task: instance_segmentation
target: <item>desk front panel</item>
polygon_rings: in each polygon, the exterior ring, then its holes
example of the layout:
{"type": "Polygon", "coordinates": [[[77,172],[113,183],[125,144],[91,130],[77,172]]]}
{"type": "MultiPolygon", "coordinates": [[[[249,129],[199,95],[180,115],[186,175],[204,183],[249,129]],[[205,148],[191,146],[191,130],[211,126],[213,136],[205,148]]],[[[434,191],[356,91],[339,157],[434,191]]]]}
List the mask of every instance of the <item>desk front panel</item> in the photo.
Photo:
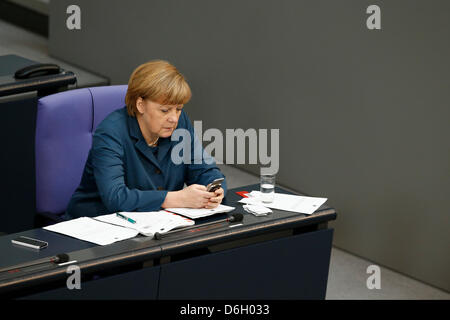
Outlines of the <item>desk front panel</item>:
{"type": "Polygon", "coordinates": [[[95,279],[90,281],[81,281],[80,285],[80,289],[68,289],[65,283],[61,283],[62,287],[57,289],[50,290],[22,297],[21,299],[34,300],[144,300],[156,300],[158,291],[158,282],[160,270],[159,266],[146,268],[114,275],[101,277],[95,279]]]}
{"type": "Polygon", "coordinates": [[[333,233],[333,229],[325,229],[242,247],[209,254],[161,265],[160,290],[159,299],[325,299],[333,233]]]}

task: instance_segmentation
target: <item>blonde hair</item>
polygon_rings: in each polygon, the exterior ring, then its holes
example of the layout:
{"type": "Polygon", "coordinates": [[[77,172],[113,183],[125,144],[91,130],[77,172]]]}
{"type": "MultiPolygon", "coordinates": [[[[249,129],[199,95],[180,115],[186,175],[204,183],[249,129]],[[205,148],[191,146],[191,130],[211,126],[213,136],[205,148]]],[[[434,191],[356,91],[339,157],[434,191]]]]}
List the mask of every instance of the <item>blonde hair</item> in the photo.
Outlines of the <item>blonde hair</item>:
{"type": "Polygon", "coordinates": [[[169,62],[161,60],[152,60],[136,68],[131,75],[129,81],[125,101],[129,116],[136,116],[137,111],[136,102],[139,97],[167,105],[173,105],[186,104],[190,99],[192,94],[190,88],[182,74],[172,65],[169,62]]]}

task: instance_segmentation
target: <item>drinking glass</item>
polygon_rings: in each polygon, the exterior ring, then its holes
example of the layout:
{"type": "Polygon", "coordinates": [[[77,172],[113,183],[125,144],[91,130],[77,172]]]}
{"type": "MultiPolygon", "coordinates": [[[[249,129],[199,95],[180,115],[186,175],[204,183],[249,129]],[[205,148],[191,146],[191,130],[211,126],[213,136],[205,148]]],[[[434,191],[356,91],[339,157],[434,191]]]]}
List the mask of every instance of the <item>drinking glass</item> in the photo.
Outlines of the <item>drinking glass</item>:
{"type": "Polygon", "coordinates": [[[262,202],[265,203],[269,203],[273,202],[274,198],[275,190],[275,174],[261,174],[260,177],[260,190],[262,198],[262,202]]]}

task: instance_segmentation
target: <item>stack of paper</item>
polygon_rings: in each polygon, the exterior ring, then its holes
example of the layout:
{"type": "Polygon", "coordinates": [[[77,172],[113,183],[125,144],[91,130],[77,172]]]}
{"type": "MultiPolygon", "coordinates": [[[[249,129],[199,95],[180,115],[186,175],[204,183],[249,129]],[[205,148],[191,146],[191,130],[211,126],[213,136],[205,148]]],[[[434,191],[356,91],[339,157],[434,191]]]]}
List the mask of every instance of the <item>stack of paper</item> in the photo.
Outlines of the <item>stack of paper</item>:
{"type": "Polygon", "coordinates": [[[119,241],[132,238],[138,235],[140,233],[135,230],[109,224],[87,217],[79,218],[44,227],[44,229],[62,234],[93,243],[100,245],[107,245],[119,241]]]}
{"type": "Polygon", "coordinates": [[[273,202],[269,203],[262,202],[263,197],[260,191],[253,191],[247,194],[248,198],[242,198],[239,202],[252,205],[258,205],[274,209],[296,212],[306,214],[311,214],[315,212],[319,207],[327,201],[327,198],[311,197],[275,193],[273,202]]]}
{"type": "Polygon", "coordinates": [[[119,217],[115,214],[102,215],[95,218],[95,220],[102,221],[111,224],[133,229],[146,236],[153,237],[156,232],[163,233],[179,227],[191,226],[195,224],[194,221],[167,211],[162,210],[158,212],[119,212],[124,216],[125,216],[137,222],[134,224],[119,217]]]}
{"type": "Polygon", "coordinates": [[[204,209],[182,208],[169,208],[165,210],[182,215],[192,219],[196,219],[198,218],[210,216],[215,214],[229,212],[235,209],[234,207],[224,205],[220,204],[217,208],[211,209],[204,209]]]}
{"type": "Polygon", "coordinates": [[[44,229],[55,232],[100,245],[107,245],[119,241],[132,238],[136,236],[140,233],[146,236],[153,237],[156,232],[164,233],[176,228],[181,227],[195,225],[194,221],[163,210],[155,212],[121,212],[121,214],[135,221],[137,223],[132,223],[119,217],[115,214],[104,215],[93,218],[83,217],[44,227],[44,229]]]}

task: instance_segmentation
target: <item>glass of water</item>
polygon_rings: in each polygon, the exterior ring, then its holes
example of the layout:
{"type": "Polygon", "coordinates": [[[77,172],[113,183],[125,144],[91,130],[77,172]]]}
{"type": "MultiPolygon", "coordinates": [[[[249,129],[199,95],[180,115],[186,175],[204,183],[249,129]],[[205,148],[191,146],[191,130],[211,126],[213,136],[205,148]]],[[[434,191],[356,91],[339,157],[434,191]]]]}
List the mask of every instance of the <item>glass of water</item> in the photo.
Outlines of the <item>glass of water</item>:
{"type": "Polygon", "coordinates": [[[273,202],[274,198],[275,190],[275,174],[261,174],[260,177],[260,190],[263,204],[264,203],[269,203],[273,202]]]}

